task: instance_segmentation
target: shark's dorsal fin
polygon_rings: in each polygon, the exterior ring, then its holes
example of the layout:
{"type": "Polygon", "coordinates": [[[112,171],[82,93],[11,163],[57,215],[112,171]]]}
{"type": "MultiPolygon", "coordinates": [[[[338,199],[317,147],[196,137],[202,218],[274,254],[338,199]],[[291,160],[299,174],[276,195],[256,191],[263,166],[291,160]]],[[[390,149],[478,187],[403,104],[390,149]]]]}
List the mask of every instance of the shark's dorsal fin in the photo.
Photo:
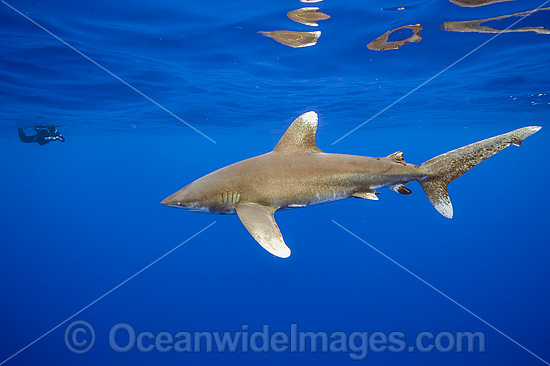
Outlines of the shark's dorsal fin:
{"type": "Polygon", "coordinates": [[[291,124],[274,149],[273,152],[292,153],[315,153],[322,152],[317,146],[315,142],[316,133],[318,122],[318,117],[316,113],[311,111],[301,115],[291,124]]]}
{"type": "Polygon", "coordinates": [[[405,161],[403,157],[404,155],[403,151],[397,151],[387,156],[387,158],[390,158],[399,162],[403,162],[404,163],[405,161]]]}
{"type": "Polygon", "coordinates": [[[283,239],[282,235],[274,218],[274,212],[279,208],[275,207],[265,206],[260,204],[244,202],[246,203],[238,203],[235,207],[238,216],[243,224],[249,232],[260,245],[270,253],[278,257],[285,258],[289,257],[291,253],[290,249],[286,245],[283,239]]]}

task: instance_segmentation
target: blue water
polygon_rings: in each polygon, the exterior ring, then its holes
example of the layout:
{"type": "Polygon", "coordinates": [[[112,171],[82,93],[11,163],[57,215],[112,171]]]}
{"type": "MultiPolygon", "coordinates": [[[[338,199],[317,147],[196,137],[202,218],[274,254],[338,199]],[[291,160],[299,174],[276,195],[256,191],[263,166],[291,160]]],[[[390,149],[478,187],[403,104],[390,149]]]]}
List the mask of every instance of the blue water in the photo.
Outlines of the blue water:
{"type": "MultiPolygon", "coordinates": [[[[445,32],[439,28],[444,21],[481,19],[533,9],[543,2],[526,0],[500,3],[477,8],[462,8],[445,1],[327,1],[308,6],[296,0],[176,1],[36,1],[11,0],[9,4],[174,114],[179,120],[20,15],[4,2],[0,3],[0,153],[1,158],[0,333],[0,363],[35,341],[4,364],[110,365],[129,364],[203,365],[221,364],[256,365],[302,364],[463,365],[510,364],[541,365],[550,360],[548,209],[550,202],[545,183],[550,180],[546,155],[550,110],[550,35],[527,32],[500,35],[336,144],[332,143],[490,39],[494,34],[445,32]],[[325,151],[382,157],[402,149],[408,162],[419,164],[447,150],[528,125],[544,126],[540,132],[527,139],[520,149],[510,148],[481,164],[449,186],[456,216],[449,221],[435,211],[416,182],[409,185],[414,194],[405,197],[383,188],[378,202],[353,199],[275,214],[292,256],[284,260],[264,252],[234,216],[198,214],[163,207],[158,202],[191,181],[235,161],[270,151],[293,119],[310,109],[319,113],[318,146],[325,151]],[[263,325],[288,334],[293,323],[302,331],[332,332],[402,332],[412,346],[419,332],[483,332],[485,337],[485,352],[369,352],[366,360],[352,360],[349,352],[218,352],[141,352],[135,347],[126,354],[114,351],[108,334],[117,323],[129,323],[137,333],[220,332],[261,331],[263,325]],[[390,51],[370,51],[365,45],[390,29],[421,22],[423,40],[390,51]],[[85,320],[95,328],[96,343],[88,353],[76,355],[66,347],[65,330],[75,320],[85,320]],[[41,145],[20,143],[16,128],[55,123],[68,141],[41,145]],[[271,30],[322,31],[316,46],[293,49],[257,33],[271,30]],[[288,20],[287,11],[314,5],[332,17],[314,28],[288,20]],[[334,220],[420,278],[416,277],[336,225],[334,220]],[[143,271],[132,276],[213,222],[212,226],[143,271]],[[541,358],[533,356],[494,328],[541,358]],[[189,128],[187,122],[217,143],[189,128]]],[[[542,11],[523,20],[515,27],[550,26],[550,12],[542,11]]],[[[486,24],[503,29],[519,18],[511,18],[486,24]]],[[[85,342],[90,335],[79,334],[76,340],[85,342]]]]}

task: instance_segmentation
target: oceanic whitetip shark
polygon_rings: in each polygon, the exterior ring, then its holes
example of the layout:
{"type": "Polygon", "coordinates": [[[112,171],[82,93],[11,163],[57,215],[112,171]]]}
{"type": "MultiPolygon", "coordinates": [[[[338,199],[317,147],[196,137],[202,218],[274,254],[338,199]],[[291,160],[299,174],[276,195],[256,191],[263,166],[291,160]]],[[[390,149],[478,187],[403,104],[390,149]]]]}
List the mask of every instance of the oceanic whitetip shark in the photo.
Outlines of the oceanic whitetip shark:
{"type": "Polygon", "coordinates": [[[299,116],[290,126],[271,152],[235,163],[215,171],[191,183],[162,201],[163,205],[197,211],[226,214],[236,213],[248,231],[264,249],[276,256],[284,258],[289,257],[291,252],[285,243],[274,217],[276,210],[302,207],[354,197],[378,201],[376,189],[387,187],[401,194],[411,194],[405,184],[415,180],[419,182],[428,198],[438,212],[449,219],[453,217],[453,209],[447,190],[448,184],[479,163],[511,145],[520,146],[523,140],[540,130],[539,126],[525,127],[453,150],[431,159],[420,165],[404,162],[402,150],[385,157],[370,157],[325,153],[316,146],[315,140],[318,121],[317,113],[311,111],[299,116]]]}

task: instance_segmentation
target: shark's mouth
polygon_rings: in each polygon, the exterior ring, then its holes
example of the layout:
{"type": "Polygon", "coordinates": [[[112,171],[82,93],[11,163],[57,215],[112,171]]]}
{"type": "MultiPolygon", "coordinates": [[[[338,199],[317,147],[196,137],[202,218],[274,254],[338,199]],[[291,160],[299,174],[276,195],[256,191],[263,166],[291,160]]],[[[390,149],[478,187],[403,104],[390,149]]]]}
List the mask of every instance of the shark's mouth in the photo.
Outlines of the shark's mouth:
{"type": "Polygon", "coordinates": [[[180,209],[184,209],[193,212],[206,212],[204,213],[212,212],[208,207],[198,206],[197,204],[193,204],[185,206],[180,202],[173,202],[173,201],[169,203],[164,200],[160,203],[167,207],[171,207],[180,209]]]}
{"type": "Polygon", "coordinates": [[[165,206],[170,207],[182,209],[184,209],[186,208],[180,205],[182,204],[164,204],[165,206]]]}
{"type": "Polygon", "coordinates": [[[186,207],[188,208],[182,207],[189,211],[194,212],[207,212],[205,213],[211,212],[209,208],[205,207],[186,207]]]}

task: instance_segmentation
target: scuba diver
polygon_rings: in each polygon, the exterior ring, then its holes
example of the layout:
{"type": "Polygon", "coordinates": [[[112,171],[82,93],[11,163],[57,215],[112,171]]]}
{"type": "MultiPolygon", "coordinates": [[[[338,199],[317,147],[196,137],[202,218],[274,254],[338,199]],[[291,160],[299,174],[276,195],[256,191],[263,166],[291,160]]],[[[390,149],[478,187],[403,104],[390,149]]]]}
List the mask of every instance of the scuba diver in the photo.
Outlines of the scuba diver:
{"type": "Polygon", "coordinates": [[[36,134],[34,135],[26,135],[23,128],[18,128],[19,137],[22,142],[28,143],[32,143],[36,142],[40,145],[44,145],[52,141],[58,140],[65,143],[65,138],[58,132],[55,125],[49,125],[47,126],[38,126],[34,127],[36,134]]]}

